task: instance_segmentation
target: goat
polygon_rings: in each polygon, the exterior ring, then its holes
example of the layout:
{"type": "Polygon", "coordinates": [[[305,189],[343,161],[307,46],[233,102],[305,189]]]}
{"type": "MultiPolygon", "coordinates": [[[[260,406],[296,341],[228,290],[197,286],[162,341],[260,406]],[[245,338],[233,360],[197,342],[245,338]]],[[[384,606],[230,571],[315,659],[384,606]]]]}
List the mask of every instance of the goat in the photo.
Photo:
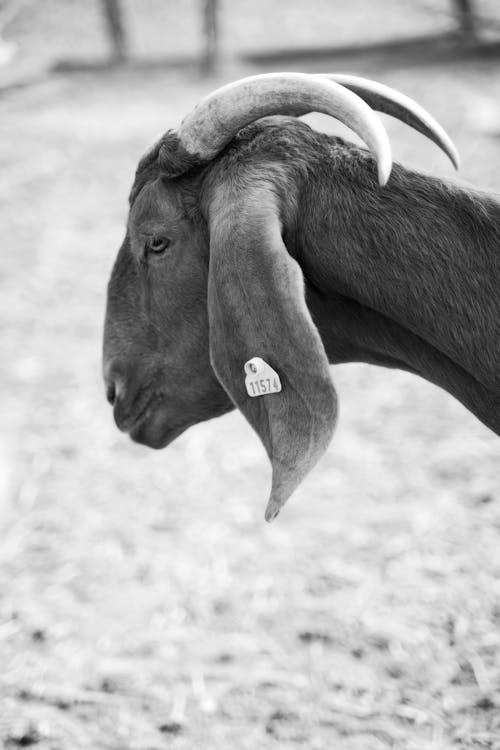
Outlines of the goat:
{"type": "Polygon", "coordinates": [[[104,375],[117,426],[137,441],[160,449],[190,426],[238,407],[258,434],[270,457],[274,476],[265,518],[271,521],[329,444],[337,418],[337,399],[328,364],[360,361],[413,372],[451,393],[490,428],[500,435],[500,203],[495,197],[393,164],[386,131],[371,107],[396,116],[431,139],[458,165],[457,151],[444,131],[419,105],[390,88],[356,77],[291,74],[256,75],[221,88],[204,99],[184,120],[177,132],[167,132],[140,161],[132,188],[127,231],[109,280],[104,337],[104,375]],[[360,135],[370,150],[315,131],[296,117],[314,110],[335,116],[360,135]],[[259,356],[279,377],[282,391],[251,399],[245,388],[245,362],[259,356]]]}

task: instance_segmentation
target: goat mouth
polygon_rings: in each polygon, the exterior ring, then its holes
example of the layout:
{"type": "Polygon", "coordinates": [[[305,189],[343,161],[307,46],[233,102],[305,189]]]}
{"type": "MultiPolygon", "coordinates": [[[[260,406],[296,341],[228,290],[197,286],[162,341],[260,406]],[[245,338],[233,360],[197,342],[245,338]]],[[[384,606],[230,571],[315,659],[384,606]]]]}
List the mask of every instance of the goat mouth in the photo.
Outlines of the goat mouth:
{"type": "Polygon", "coordinates": [[[140,428],[141,425],[148,420],[152,413],[155,406],[161,401],[161,397],[157,396],[150,397],[135,414],[130,416],[125,420],[121,420],[118,425],[119,429],[130,434],[140,428]]]}
{"type": "Polygon", "coordinates": [[[142,425],[130,435],[133,441],[145,445],[150,448],[158,450],[166,447],[178,437],[188,427],[186,426],[171,429],[166,432],[157,433],[144,429],[144,425],[142,425]]]}
{"type": "Polygon", "coordinates": [[[153,449],[160,449],[164,448],[172,442],[183,432],[190,426],[189,423],[175,426],[169,426],[166,423],[165,415],[160,412],[153,414],[151,419],[147,419],[151,414],[151,409],[145,415],[133,428],[129,433],[133,441],[147,446],[153,449]]]}

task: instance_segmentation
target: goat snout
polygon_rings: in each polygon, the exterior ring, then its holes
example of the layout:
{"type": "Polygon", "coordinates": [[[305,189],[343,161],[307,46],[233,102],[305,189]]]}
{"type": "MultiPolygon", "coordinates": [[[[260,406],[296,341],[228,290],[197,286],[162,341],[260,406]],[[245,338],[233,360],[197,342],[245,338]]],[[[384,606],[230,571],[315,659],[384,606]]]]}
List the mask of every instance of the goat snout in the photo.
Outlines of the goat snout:
{"type": "Polygon", "coordinates": [[[115,362],[105,368],[104,378],[105,382],[107,400],[113,408],[114,417],[117,427],[123,431],[130,431],[137,422],[140,417],[143,410],[143,405],[141,404],[140,389],[137,378],[131,370],[126,368],[122,363],[115,362]]]}
{"type": "Polygon", "coordinates": [[[108,402],[113,407],[116,399],[116,386],[114,382],[113,382],[106,384],[106,397],[108,402]]]}
{"type": "Polygon", "coordinates": [[[114,406],[117,400],[124,397],[127,389],[126,387],[126,383],[130,376],[127,377],[126,368],[120,363],[114,362],[112,363],[107,363],[104,368],[104,380],[106,391],[106,397],[111,406],[114,406]]]}

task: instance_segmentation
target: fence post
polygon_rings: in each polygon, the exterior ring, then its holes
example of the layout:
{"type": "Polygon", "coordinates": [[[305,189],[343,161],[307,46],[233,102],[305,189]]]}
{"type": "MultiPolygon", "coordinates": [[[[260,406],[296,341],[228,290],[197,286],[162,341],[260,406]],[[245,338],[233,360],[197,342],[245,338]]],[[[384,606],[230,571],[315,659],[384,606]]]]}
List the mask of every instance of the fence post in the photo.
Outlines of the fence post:
{"type": "Polygon", "coordinates": [[[474,4],[472,0],[455,0],[455,4],[458,17],[459,27],[462,34],[466,39],[471,41],[475,40],[477,28],[474,4]]]}
{"type": "Polygon", "coordinates": [[[123,10],[121,6],[121,0],[101,0],[101,3],[106,22],[108,33],[112,43],[112,60],[116,63],[121,63],[125,61],[127,57],[127,46],[124,19],[123,18],[123,10]]]}
{"type": "Polygon", "coordinates": [[[202,65],[204,72],[209,73],[213,72],[216,65],[218,54],[218,15],[217,0],[202,0],[203,4],[203,40],[204,48],[202,58],[202,65]]]}

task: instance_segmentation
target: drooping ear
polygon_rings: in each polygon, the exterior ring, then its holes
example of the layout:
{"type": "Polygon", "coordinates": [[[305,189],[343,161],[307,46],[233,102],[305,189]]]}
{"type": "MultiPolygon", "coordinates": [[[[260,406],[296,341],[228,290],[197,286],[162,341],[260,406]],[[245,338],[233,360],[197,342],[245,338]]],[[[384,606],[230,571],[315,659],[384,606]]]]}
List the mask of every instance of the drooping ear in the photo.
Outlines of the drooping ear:
{"type": "Polygon", "coordinates": [[[265,447],[272,464],[272,488],[265,516],[269,522],[276,517],[284,503],[324,452],[333,434],[337,412],[337,401],[323,344],[306,305],[302,272],[296,261],[288,253],[281,236],[281,224],[276,197],[271,190],[261,187],[252,191],[247,190],[243,199],[213,199],[209,208],[210,250],[208,298],[211,362],[217,376],[231,398],[257,432],[265,447]],[[250,398],[245,386],[245,363],[254,357],[260,357],[277,372],[283,386],[280,392],[250,398]]]}

